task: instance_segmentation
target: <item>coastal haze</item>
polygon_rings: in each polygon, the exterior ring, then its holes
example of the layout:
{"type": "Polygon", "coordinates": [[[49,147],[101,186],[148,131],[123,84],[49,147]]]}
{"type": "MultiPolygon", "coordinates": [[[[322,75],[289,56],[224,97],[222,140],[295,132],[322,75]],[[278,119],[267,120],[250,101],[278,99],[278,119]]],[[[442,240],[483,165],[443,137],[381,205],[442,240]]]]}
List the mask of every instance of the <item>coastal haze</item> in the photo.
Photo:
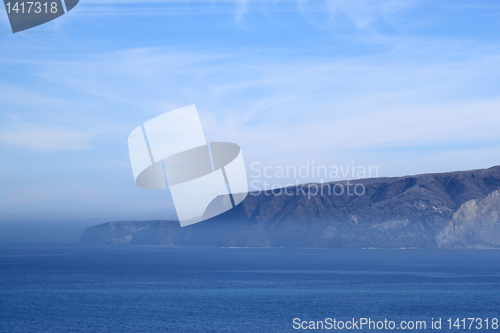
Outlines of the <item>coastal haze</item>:
{"type": "MultiPolygon", "coordinates": [[[[500,247],[500,165],[489,169],[389,178],[360,179],[355,181],[320,184],[315,183],[267,191],[249,193],[246,199],[235,208],[221,215],[191,227],[180,228],[178,221],[110,222],[86,229],[79,241],[86,244],[176,245],[242,247],[265,247],[402,248],[467,247],[490,248],[500,247]]],[[[221,205],[220,200],[215,199],[210,205],[221,205]]]]}

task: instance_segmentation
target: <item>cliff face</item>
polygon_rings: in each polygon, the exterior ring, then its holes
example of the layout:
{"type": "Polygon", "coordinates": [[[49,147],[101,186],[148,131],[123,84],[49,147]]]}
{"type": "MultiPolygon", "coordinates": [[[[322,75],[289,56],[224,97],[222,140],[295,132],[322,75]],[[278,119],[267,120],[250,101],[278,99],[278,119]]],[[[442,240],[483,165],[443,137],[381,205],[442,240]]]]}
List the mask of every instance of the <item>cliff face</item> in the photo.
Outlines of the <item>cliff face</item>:
{"type": "MultiPolygon", "coordinates": [[[[474,200],[482,199],[500,188],[500,165],[490,169],[389,178],[367,179],[352,181],[348,185],[344,182],[300,185],[272,192],[250,193],[242,203],[230,211],[206,221],[181,229],[175,221],[128,222],[113,222],[114,226],[106,224],[87,229],[82,236],[81,242],[94,243],[121,243],[159,245],[169,244],[186,245],[249,246],[306,247],[422,247],[454,246],[455,242],[451,232],[443,234],[450,226],[451,221],[459,221],[455,217],[460,210],[467,210],[462,206],[474,200]],[[136,227],[136,231],[131,231],[132,224],[136,227]]],[[[218,201],[214,200],[211,205],[217,205],[218,201]]],[[[472,216],[468,221],[475,220],[472,216]]]]}
{"type": "Polygon", "coordinates": [[[454,214],[452,219],[442,231],[438,234],[437,241],[440,247],[500,247],[500,191],[495,191],[483,199],[477,199],[468,201],[462,205],[454,214]]]}

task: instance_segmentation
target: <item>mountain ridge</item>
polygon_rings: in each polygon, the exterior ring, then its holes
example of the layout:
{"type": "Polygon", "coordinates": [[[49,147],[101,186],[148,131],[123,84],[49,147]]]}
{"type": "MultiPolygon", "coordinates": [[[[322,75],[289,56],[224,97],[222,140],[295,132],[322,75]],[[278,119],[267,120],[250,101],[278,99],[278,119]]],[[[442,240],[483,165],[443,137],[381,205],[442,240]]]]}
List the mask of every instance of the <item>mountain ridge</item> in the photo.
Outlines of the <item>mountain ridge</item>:
{"type": "MultiPolygon", "coordinates": [[[[351,180],[351,185],[364,188],[362,196],[337,190],[347,181],[340,181],[320,184],[314,183],[303,184],[272,191],[251,192],[244,201],[230,211],[205,221],[181,229],[175,221],[128,222],[112,222],[86,229],[80,240],[83,243],[152,245],[248,246],[261,247],[412,247],[423,248],[436,247],[467,247],[462,236],[462,243],[450,240],[455,236],[447,227],[453,222],[454,215],[466,203],[472,200],[481,200],[500,189],[500,165],[485,169],[405,176],[351,180]],[[324,193],[318,192],[321,187],[324,193]]],[[[219,201],[215,200],[209,205],[217,205],[219,201]]],[[[486,204],[492,205],[496,197],[486,204]]]]}

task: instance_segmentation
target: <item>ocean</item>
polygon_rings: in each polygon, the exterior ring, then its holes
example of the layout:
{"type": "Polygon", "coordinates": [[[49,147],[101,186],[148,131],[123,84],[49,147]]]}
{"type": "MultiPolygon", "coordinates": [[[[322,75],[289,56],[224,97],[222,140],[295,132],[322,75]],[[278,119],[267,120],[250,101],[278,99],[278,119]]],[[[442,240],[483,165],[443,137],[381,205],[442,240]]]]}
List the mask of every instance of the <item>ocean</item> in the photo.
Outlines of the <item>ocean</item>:
{"type": "Polygon", "coordinates": [[[130,247],[76,247],[0,247],[0,332],[231,332],[295,332],[299,331],[416,332],[430,331],[453,332],[499,332],[500,306],[500,250],[386,249],[333,249],[130,247]]]}

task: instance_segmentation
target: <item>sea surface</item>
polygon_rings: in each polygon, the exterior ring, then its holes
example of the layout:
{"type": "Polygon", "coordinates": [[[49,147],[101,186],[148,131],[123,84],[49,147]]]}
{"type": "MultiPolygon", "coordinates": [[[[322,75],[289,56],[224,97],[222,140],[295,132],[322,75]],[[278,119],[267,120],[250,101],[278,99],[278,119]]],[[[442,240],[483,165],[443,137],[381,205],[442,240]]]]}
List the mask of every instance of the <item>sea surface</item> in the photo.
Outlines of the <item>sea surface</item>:
{"type": "MultiPolygon", "coordinates": [[[[433,250],[289,249],[146,247],[125,247],[4,247],[0,247],[0,332],[235,332],[297,332],[298,326],[311,328],[319,321],[329,318],[345,322],[365,318],[375,321],[393,321],[398,325],[403,321],[426,321],[426,329],[403,330],[417,332],[500,332],[498,328],[485,330],[486,319],[491,323],[500,316],[500,250],[433,250]],[[476,321],[471,329],[448,327],[447,318],[482,318],[482,329],[476,321]],[[442,321],[442,329],[431,329],[433,319],[442,321]]],[[[400,329],[364,329],[353,330],[359,332],[404,332],[400,329]]]]}

